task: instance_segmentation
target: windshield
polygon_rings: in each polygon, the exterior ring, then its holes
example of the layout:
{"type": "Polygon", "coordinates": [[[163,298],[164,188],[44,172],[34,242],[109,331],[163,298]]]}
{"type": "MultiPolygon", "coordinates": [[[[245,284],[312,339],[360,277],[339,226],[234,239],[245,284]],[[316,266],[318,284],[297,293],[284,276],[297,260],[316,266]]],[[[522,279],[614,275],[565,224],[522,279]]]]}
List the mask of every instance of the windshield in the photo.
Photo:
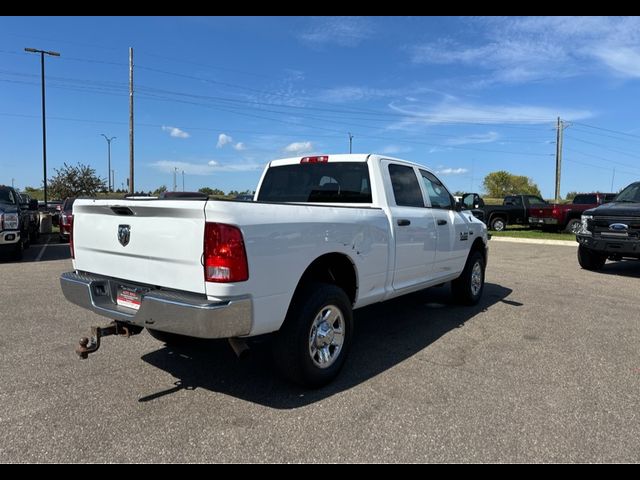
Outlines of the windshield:
{"type": "Polygon", "coordinates": [[[12,205],[16,205],[16,199],[14,194],[13,191],[6,188],[0,188],[0,203],[8,204],[12,205]]]}
{"type": "Polygon", "coordinates": [[[623,191],[618,194],[614,201],[619,202],[625,202],[640,203],[640,183],[634,183],[625,188],[623,191]]]}

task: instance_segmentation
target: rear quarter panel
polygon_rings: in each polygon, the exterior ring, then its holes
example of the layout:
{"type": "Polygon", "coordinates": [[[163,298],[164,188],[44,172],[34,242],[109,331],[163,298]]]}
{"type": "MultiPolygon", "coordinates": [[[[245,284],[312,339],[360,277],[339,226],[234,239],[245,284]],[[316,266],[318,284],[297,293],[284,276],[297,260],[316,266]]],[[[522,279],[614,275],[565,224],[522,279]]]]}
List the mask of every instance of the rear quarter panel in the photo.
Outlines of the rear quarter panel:
{"type": "Polygon", "coordinates": [[[271,332],[280,328],[297,285],[308,266],[316,259],[328,253],[338,253],[347,256],[355,267],[358,284],[356,308],[384,298],[387,279],[390,241],[388,219],[381,209],[307,205],[210,201],[205,208],[206,221],[237,225],[242,231],[248,260],[249,281],[234,283],[206,282],[206,293],[211,298],[222,298],[249,294],[253,301],[254,326],[251,334],[256,335],[271,332]]]}

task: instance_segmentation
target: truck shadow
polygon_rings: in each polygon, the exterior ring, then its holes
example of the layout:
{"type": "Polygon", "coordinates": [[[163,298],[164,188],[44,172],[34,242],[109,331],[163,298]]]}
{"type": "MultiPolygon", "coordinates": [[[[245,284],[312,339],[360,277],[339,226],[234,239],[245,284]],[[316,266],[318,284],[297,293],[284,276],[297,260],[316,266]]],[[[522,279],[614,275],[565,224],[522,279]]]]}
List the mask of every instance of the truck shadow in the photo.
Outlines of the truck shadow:
{"type": "Polygon", "coordinates": [[[636,278],[640,278],[640,261],[636,260],[625,260],[619,261],[607,262],[603,268],[597,272],[599,274],[612,275],[636,278]]]}
{"type": "Polygon", "coordinates": [[[177,381],[166,388],[141,398],[139,402],[148,402],[181,390],[205,389],[278,409],[293,409],[311,404],[358,385],[397,365],[430,345],[448,332],[459,327],[496,303],[502,302],[517,308],[523,304],[505,300],[513,290],[487,282],[482,302],[475,307],[464,307],[453,304],[449,286],[433,288],[355,311],[355,341],[344,369],[334,382],[318,390],[309,390],[290,384],[281,378],[273,366],[268,340],[253,346],[247,356],[238,360],[226,341],[194,341],[183,347],[166,346],[141,357],[144,361],[171,374],[177,381]]]}

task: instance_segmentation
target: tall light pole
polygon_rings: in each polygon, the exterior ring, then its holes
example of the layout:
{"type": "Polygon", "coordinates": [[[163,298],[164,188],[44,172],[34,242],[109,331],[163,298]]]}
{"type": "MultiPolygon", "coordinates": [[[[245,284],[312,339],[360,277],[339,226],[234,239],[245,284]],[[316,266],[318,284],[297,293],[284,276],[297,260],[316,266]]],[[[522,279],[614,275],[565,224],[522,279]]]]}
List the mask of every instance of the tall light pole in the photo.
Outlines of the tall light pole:
{"type": "Polygon", "coordinates": [[[104,137],[107,142],[108,146],[108,192],[111,192],[111,177],[110,158],[110,151],[111,141],[117,138],[115,136],[110,138],[105,135],[103,133],[99,135],[101,135],[104,137]]]}
{"type": "Polygon", "coordinates": [[[60,53],[51,51],[47,51],[30,48],[25,48],[25,51],[31,53],[39,53],[41,57],[41,74],[42,96],[42,123],[43,145],[43,161],[44,191],[44,198],[45,206],[47,203],[47,178],[46,155],[46,132],[45,99],[45,72],[44,55],[56,56],[60,56],[60,53]]]}
{"type": "Polygon", "coordinates": [[[185,173],[183,169],[182,172],[182,189],[183,193],[185,190],[184,175],[185,173]]]}

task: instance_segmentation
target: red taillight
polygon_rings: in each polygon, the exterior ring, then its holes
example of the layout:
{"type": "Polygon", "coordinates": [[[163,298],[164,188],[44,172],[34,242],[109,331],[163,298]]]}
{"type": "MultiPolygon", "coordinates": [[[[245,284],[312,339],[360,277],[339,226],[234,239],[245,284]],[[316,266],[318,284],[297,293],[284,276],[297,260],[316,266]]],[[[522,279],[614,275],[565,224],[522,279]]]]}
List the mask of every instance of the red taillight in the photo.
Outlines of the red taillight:
{"type": "Polygon", "coordinates": [[[75,258],[74,251],[73,229],[73,215],[68,215],[67,217],[68,221],[69,237],[69,242],[71,258],[73,259],[75,258]]]}
{"type": "Polygon", "coordinates": [[[204,239],[204,266],[205,282],[236,282],[245,281],[249,278],[246,252],[242,234],[239,228],[231,225],[207,222],[205,226],[204,239]]]}
{"type": "Polygon", "coordinates": [[[328,162],[328,156],[312,156],[308,157],[303,157],[300,162],[301,164],[304,163],[324,163],[328,162]]]}
{"type": "Polygon", "coordinates": [[[559,209],[555,208],[553,208],[552,211],[552,216],[556,217],[559,216],[560,212],[559,209]]]}

